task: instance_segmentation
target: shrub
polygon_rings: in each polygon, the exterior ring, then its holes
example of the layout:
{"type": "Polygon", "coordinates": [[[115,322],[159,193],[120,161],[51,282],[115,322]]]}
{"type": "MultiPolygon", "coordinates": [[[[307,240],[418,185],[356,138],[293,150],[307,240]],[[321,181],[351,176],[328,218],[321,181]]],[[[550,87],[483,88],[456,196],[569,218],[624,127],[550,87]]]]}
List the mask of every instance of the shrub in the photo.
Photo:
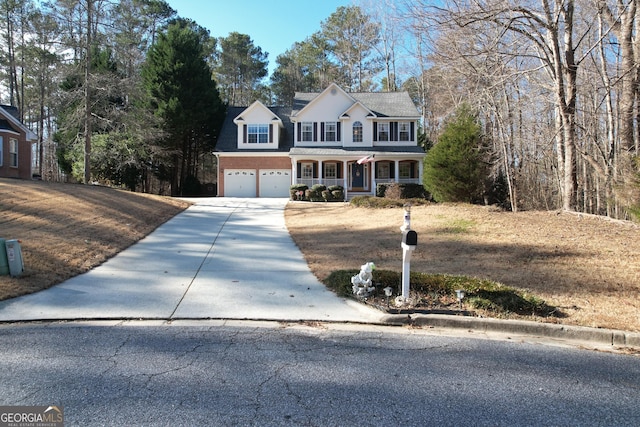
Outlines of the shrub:
{"type": "Polygon", "coordinates": [[[303,184],[295,184],[290,186],[290,199],[293,200],[305,200],[305,192],[307,191],[308,187],[307,185],[303,184]]]}
{"type": "Polygon", "coordinates": [[[409,183],[405,184],[391,183],[382,183],[376,185],[376,197],[385,197],[393,199],[424,199],[431,200],[431,195],[426,190],[422,184],[413,184],[409,183]]]}
{"type": "MultiPolygon", "coordinates": [[[[519,290],[488,280],[473,277],[442,274],[429,274],[417,272],[410,272],[410,286],[412,291],[424,297],[429,296],[446,296],[452,299],[456,297],[456,289],[464,289],[466,294],[465,302],[474,308],[489,311],[499,315],[514,313],[521,315],[533,315],[545,317],[552,316],[562,316],[562,313],[552,306],[547,305],[542,299],[519,290]]],[[[332,272],[323,282],[328,288],[333,290],[340,296],[352,296],[351,277],[359,271],[355,270],[340,270],[332,272]]],[[[373,284],[380,289],[390,286],[397,292],[402,279],[401,273],[389,270],[373,270],[373,284]]]]}
{"type": "Polygon", "coordinates": [[[306,191],[309,200],[313,202],[319,202],[324,200],[323,195],[322,197],[322,192],[326,190],[326,186],[321,184],[315,184],[310,189],[306,191]]]}
{"type": "Polygon", "coordinates": [[[327,190],[331,192],[332,201],[344,201],[344,189],[342,186],[336,185],[332,185],[334,186],[329,186],[327,190]]]}

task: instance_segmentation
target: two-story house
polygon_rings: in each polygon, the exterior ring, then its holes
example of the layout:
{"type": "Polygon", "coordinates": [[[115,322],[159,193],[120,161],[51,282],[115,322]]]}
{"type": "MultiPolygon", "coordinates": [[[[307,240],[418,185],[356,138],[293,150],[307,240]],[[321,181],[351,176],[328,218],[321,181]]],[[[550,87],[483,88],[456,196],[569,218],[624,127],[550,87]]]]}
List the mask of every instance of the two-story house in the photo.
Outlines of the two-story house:
{"type": "Polygon", "coordinates": [[[18,109],[10,106],[0,105],[0,177],[6,177],[28,179],[32,179],[32,145],[37,139],[37,135],[22,124],[18,117],[18,109]]]}
{"type": "Polygon", "coordinates": [[[375,194],[377,183],[422,183],[422,162],[425,152],[417,143],[418,112],[407,92],[369,93],[348,93],[335,84],[331,84],[321,93],[296,93],[292,109],[265,106],[257,101],[247,108],[229,107],[214,154],[218,157],[218,195],[230,197],[288,197],[291,184],[305,184],[310,187],[317,183],[342,186],[347,196],[375,194]]]}

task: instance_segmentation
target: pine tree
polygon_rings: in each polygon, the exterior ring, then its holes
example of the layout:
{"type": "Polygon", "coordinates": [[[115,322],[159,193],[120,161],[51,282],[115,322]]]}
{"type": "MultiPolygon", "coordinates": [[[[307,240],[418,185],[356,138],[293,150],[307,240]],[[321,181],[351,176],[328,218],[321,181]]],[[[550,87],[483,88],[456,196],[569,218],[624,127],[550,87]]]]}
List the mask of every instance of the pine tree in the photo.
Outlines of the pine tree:
{"type": "Polygon", "coordinates": [[[459,202],[476,203],[483,199],[484,191],[484,183],[488,173],[483,151],[481,129],[476,118],[467,106],[463,106],[456,113],[454,117],[446,126],[436,145],[428,152],[425,158],[424,173],[424,186],[432,195],[436,201],[445,202],[459,202]]]}
{"type": "Polygon", "coordinates": [[[160,158],[156,167],[158,171],[166,171],[171,183],[171,195],[185,195],[184,184],[194,180],[199,157],[202,153],[213,149],[218,128],[224,113],[215,82],[212,78],[212,72],[206,61],[206,46],[208,32],[191,21],[180,19],[170,25],[165,33],[159,34],[157,41],[150,50],[142,73],[145,87],[150,98],[150,107],[162,121],[165,135],[162,141],[165,156],[160,158]]]}

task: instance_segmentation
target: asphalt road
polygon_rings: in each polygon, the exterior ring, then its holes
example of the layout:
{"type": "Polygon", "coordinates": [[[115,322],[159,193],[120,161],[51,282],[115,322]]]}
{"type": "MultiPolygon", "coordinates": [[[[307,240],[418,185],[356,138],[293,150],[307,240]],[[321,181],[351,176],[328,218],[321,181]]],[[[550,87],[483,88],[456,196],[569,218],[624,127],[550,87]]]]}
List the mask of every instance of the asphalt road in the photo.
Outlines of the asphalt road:
{"type": "Polygon", "coordinates": [[[273,426],[364,426],[536,426],[543,425],[582,426],[640,426],[640,361],[639,357],[527,342],[439,336],[435,330],[348,324],[339,324],[225,321],[113,321],[101,322],[0,324],[0,401],[4,405],[62,405],[67,426],[273,426]]]}

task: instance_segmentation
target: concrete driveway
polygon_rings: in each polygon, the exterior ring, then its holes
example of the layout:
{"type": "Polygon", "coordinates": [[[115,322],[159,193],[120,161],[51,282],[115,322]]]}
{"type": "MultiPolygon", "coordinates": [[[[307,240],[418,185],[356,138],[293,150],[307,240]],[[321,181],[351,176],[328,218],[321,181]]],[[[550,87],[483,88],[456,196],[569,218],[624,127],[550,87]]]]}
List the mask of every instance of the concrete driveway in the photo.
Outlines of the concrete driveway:
{"type": "MultiPolygon", "coordinates": [[[[300,251],[292,241],[284,222],[285,199],[190,198],[196,204],[167,222],[145,238],[93,270],[38,293],[0,302],[0,321],[76,319],[255,319],[293,321],[306,320],[360,322],[378,322],[384,313],[338,297],[322,285],[310,271],[300,251]]],[[[363,260],[354,260],[354,266],[360,265],[363,260]]]]}

